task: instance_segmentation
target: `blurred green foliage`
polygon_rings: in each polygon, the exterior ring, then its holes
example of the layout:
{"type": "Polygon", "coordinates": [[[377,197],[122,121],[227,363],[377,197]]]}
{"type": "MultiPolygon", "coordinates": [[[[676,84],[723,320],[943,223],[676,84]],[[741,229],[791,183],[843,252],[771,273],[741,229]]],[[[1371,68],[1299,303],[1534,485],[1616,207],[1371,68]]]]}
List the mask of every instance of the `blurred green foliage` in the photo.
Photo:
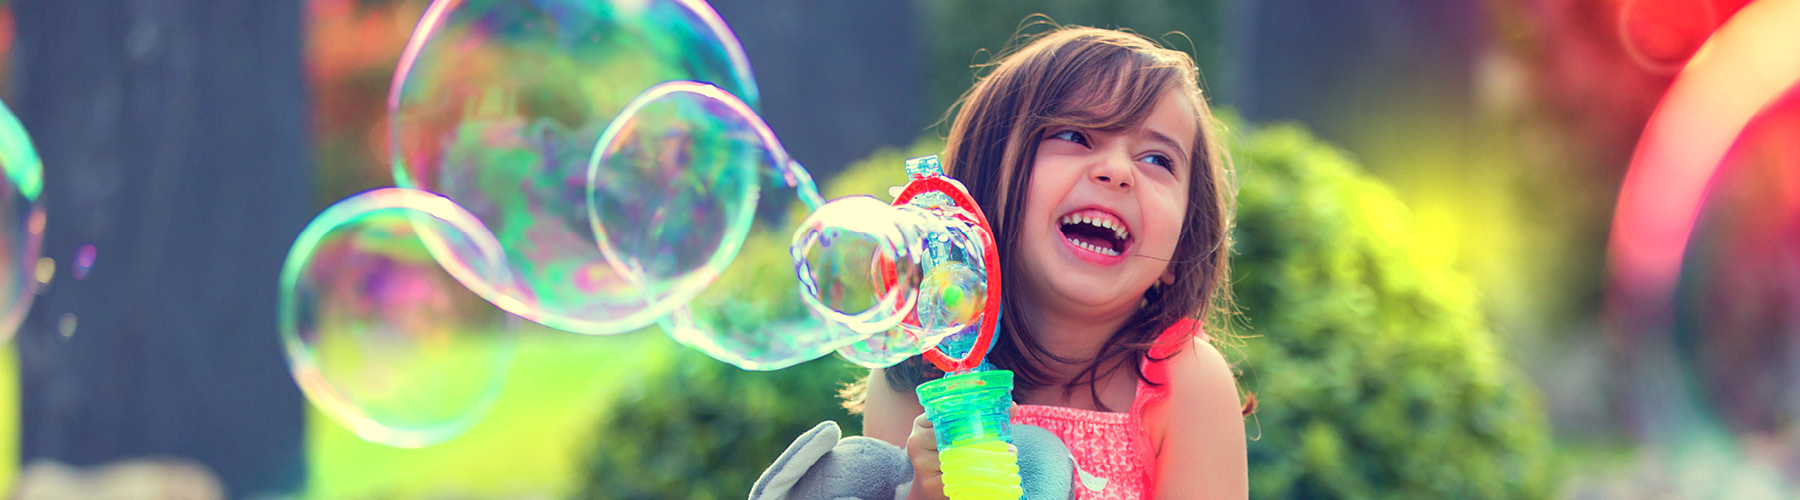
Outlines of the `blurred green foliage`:
{"type": "Polygon", "coordinates": [[[800,434],[823,420],[836,420],[847,436],[861,434],[860,418],[852,417],[837,404],[836,391],[867,371],[834,358],[825,358],[774,372],[748,372],[684,348],[665,367],[626,381],[624,390],[594,431],[595,443],[583,463],[576,499],[744,499],[758,476],[800,434]]]}
{"type": "MultiPolygon", "coordinates": [[[[977,71],[972,67],[991,63],[1016,32],[1027,23],[1045,19],[1032,14],[1040,14],[1059,24],[1131,29],[1194,57],[1204,76],[1220,75],[1227,60],[1223,44],[1227,32],[1225,18],[1232,3],[1227,0],[1141,0],[1129,2],[1078,0],[1049,0],[1034,2],[1011,0],[926,0],[916,4],[925,36],[922,66],[927,69],[926,107],[928,121],[936,121],[950,104],[974,83],[977,71]]],[[[1026,34],[1043,32],[1048,26],[1036,25],[1024,30],[1026,34]]],[[[1208,91],[1221,96],[1217,87],[1210,87],[1208,91]]]]}
{"type": "Polygon", "coordinates": [[[1463,277],[1414,254],[1407,212],[1388,188],[1366,175],[1349,157],[1294,125],[1260,129],[1237,141],[1233,153],[1239,173],[1233,278],[1237,303],[1249,327],[1240,346],[1230,348],[1244,388],[1255,393],[1261,406],[1246,428],[1255,441],[1248,445],[1252,498],[1540,498],[1549,494],[1547,425],[1535,389],[1504,355],[1483,319],[1475,291],[1463,277]]]}

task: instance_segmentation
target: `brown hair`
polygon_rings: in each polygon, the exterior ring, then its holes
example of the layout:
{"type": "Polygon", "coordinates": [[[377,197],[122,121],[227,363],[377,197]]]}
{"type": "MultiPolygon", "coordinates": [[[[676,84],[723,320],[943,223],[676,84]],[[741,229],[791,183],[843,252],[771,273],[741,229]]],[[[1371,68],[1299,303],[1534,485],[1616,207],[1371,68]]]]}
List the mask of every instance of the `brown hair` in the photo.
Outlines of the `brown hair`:
{"type": "MultiPolygon", "coordinates": [[[[1189,158],[1189,203],[1171,267],[1174,283],[1153,287],[1144,295],[1145,306],[1127,320],[1091,360],[1068,359],[1050,352],[1036,340],[1019,280],[1021,271],[1018,260],[1002,258],[1003,322],[986,359],[998,367],[1014,371],[1017,390],[1041,388],[1055,382],[1040,366],[1047,360],[1069,363],[1087,363],[1087,367],[1063,387],[1066,392],[1088,384],[1096,405],[1104,409],[1092,382],[1127,365],[1143,379],[1139,364],[1109,362],[1146,356],[1162,332],[1185,318],[1225,318],[1230,298],[1226,281],[1231,195],[1228,178],[1230,167],[1209,109],[1197,82],[1198,71],[1188,54],[1165,48],[1145,37],[1129,32],[1073,26],[1058,27],[1035,36],[1018,36],[988,74],[963,95],[945,116],[955,116],[942,159],[948,175],[964,183],[992,223],[1001,256],[1015,252],[1022,228],[1017,221],[1024,208],[1038,144],[1054,129],[1067,126],[1095,130],[1126,130],[1144,121],[1166,90],[1181,92],[1193,107],[1199,127],[1193,140],[1197,153],[1189,158]]],[[[915,356],[885,371],[890,388],[908,390],[943,373],[915,356]]],[[[853,386],[845,392],[853,409],[860,406],[863,389],[853,386]]],[[[1212,321],[1213,341],[1221,341],[1226,321],[1212,321]]],[[[1186,343],[1200,332],[1193,331],[1162,341],[1186,343]]]]}

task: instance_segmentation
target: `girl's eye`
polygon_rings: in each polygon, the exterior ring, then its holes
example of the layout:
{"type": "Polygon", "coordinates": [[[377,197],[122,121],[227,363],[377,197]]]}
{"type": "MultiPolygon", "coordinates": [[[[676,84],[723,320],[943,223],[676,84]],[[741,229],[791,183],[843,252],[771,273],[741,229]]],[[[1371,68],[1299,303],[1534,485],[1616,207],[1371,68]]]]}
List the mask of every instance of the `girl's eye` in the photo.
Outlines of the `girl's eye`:
{"type": "Polygon", "coordinates": [[[1052,135],[1052,138],[1074,142],[1083,146],[1091,146],[1086,136],[1080,132],[1075,130],[1065,130],[1052,135]]]}
{"type": "Polygon", "coordinates": [[[1169,170],[1173,170],[1174,166],[1173,161],[1167,156],[1160,154],[1153,154],[1144,157],[1142,161],[1148,162],[1169,170]]]}

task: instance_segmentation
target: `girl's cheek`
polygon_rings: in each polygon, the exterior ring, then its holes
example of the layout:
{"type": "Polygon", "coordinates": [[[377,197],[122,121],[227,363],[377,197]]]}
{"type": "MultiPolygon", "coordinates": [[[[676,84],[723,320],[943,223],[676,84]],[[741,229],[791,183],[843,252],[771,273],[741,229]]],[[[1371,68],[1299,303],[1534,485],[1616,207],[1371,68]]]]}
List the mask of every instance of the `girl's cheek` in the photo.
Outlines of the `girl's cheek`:
{"type": "Polygon", "coordinates": [[[1087,149],[1078,144],[1064,140],[1049,139],[1042,142],[1039,147],[1040,151],[1046,152],[1059,155],[1070,155],[1079,154],[1087,149]]]}

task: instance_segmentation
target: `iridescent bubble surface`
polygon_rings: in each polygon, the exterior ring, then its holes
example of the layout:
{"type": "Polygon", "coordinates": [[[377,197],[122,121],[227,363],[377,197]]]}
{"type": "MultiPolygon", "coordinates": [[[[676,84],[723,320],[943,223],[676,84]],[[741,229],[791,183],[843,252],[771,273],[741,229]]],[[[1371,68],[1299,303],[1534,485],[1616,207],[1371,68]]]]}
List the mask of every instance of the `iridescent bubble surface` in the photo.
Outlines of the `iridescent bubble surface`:
{"type": "MultiPolygon", "coordinates": [[[[881,330],[838,349],[839,355],[849,361],[870,368],[886,367],[939,345],[946,337],[963,332],[979,332],[989,297],[984,248],[977,225],[958,208],[946,205],[907,205],[892,207],[881,204],[851,204],[856,198],[844,198],[825,205],[808,220],[820,220],[831,229],[885,233],[879,238],[903,244],[880,273],[893,281],[881,284],[883,290],[897,293],[893,299],[873,299],[880,307],[865,314],[871,326],[879,326],[881,330]],[[872,311],[893,311],[893,317],[877,317],[872,311]]],[[[864,316],[840,320],[855,326],[864,316]]]]}
{"type": "Polygon", "coordinates": [[[895,327],[917,301],[920,269],[918,263],[924,249],[910,225],[913,214],[866,196],[853,196],[832,201],[810,215],[795,234],[791,249],[801,287],[801,298],[827,319],[844,325],[854,332],[872,334],[895,327]]]}
{"type": "Polygon", "coordinates": [[[553,328],[588,334],[620,333],[648,325],[657,315],[642,312],[650,302],[600,257],[585,208],[586,168],[602,131],[628,101],[653,85],[670,80],[708,81],[752,104],[758,96],[747,60],[733,34],[710,8],[698,0],[535,1],[439,0],[428,8],[401,59],[389,97],[395,183],[442,193],[465,207],[491,229],[508,256],[518,290],[504,290],[492,283],[471,283],[484,296],[494,292],[530,299],[530,308],[512,311],[553,328]]]}
{"type": "Polygon", "coordinates": [[[11,112],[4,105],[0,105],[0,169],[5,173],[0,179],[0,343],[11,338],[34,300],[40,282],[37,277],[46,217],[42,198],[43,166],[26,132],[11,112]]]}
{"type": "Polygon", "coordinates": [[[505,287],[512,281],[499,244],[475,217],[443,197],[416,190],[389,188],[362,193],[329,207],[301,232],[287,258],[280,283],[278,319],[291,370],[304,393],[322,412],[369,441],[400,447],[422,447],[452,439],[474,425],[494,404],[513,353],[513,338],[518,319],[461,284],[460,274],[505,287]],[[438,260],[472,264],[467,267],[445,268],[438,260]]]}
{"type": "MultiPolygon", "coordinates": [[[[684,304],[717,278],[737,254],[757,215],[762,177],[788,168],[790,160],[769,128],[741,101],[717,87],[696,82],[676,81],[656,85],[631,102],[602,134],[588,171],[588,218],[600,252],[617,275],[624,277],[641,298],[641,307],[628,312],[647,322],[684,304]]],[[[793,196],[770,203],[794,202],[793,196]]]]}
{"type": "Polygon", "coordinates": [[[645,92],[609,127],[590,167],[590,208],[596,237],[611,267],[640,290],[646,311],[670,311],[657,321],[671,337],[712,357],[747,369],[774,370],[815,358],[859,337],[851,329],[823,318],[802,300],[790,250],[791,238],[807,213],[823,203],[808,172],[791,160],[762,120],[732,94],[697,82],[669,82],[645,92]]]}

